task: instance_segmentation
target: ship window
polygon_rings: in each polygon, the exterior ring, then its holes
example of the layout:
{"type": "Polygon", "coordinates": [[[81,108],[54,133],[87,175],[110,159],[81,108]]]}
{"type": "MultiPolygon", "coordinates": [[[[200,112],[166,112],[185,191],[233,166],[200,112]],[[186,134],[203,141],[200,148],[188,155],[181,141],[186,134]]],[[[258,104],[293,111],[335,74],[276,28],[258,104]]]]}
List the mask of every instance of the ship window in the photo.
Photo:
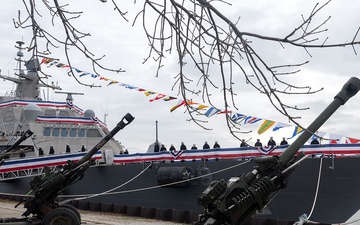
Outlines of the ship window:
{"type": "Polygon", "coordinates": [[[86,130],[82,128],[78,130],[78,137],[85,137],[85,133],[87,132],[85,132],[86,130]]]}
{"type": "Polygon", "coordinates": [[[54,109],[46,109],[44,115],[45,116],[56,116],[56,110],[54,109]]]}
{"type": "Polygon", "coordinates": [[[15,116],[13,111],[9,110],[7,112],[6,110],[3,116],[3,122],[9,122],[15,120],[15,116]]]}
{"type": "Polygon", "coordinates": [[[77,128],[71,128],[70,131],[70,137],[76,137],[77,135],[77,128]]]}
{"type": "Polygon", "coordinates": [[[63,116],[66,117],[70,116],[69,112],[65,110],[60,110],[59,112],[59,116],[63,116]]]}
{"type": "Polygon", "coordinates": [[[51,134],[51,128],[49,127],[45,127],[43,135],[46,136],[50,136],[51,134]]]}
{"type": "Polygon", "coordinates": [[[88,129],[87,133],[87,137],[102,137],[101,133],[96,129],[88,129]]]}
{"type": "Polygon", "coordinates": [[[61,137],[67,137],[68,135],[68,129],[66,128],[61,128],[61,135],[60,133],[61,137]]]}
{"type": "Polygon", "coordinates": [[[52,136],[59,136],[60,130],[60,128],[54,128],[53,131],[52,136]]]}

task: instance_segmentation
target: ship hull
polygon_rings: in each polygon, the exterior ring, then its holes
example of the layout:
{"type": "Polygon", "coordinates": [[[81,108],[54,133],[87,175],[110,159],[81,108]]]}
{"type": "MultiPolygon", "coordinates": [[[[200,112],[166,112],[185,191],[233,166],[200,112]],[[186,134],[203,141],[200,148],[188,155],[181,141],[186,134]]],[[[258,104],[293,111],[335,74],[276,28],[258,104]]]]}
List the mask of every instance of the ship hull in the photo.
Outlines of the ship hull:
{"type": "MultiPolygon", "coordinates": [[[[198,213],[202,212],[202,206],[197,204],[197,197],[201,195],[212,180],[222,179],[227,180],[231,177],[238,176],[251,170],[253,166],[252,162],[231,160],[209,160],[206,161],[162,163],[163,162],[149,163],[133,163],[122,165],[103,166],[93,167],[87,170],[84,178],[80,181],[66,190],[65,195],[69,195],[75,198],[79,195],[97,194],[118,187],[109,194],[104,194],[91,198],[82,198],[80,202],[88,202],[147,208],[184,210],[198,213]],[[187,187],[171,186],[159,187],[159,168],[165,167],[169,169],[174,168],[180,170],[184,168],[190,168],[194,173],[213,174],[206,179],[196,180],[189,182],[187,187]]],[[[275,218],[280,220],[295,221],[303,214],[309,215],[312,211],[310,220],[325,223],[338,223],[347,221],[352,215],[358,211],[360,204],[360,197],[358,193],[360,189],[360,175],[355,171],[360,171],[360,157],[348,158],[310,158],[305,160],[298,165],[290,177],[287,187],[280,191],[265,211],[256,216],[263,218],[275,218]],[[317,184],[319,180],[319,188],[317,193],[317,184]],[[321,172],[319,170],[321,164],[321,172]],[[314,209],[312,210],[315,201],[314,209]]],[[[0,192],[23,194],[28,192],[30,177],[9,181],[0,182],[0,192]]],[[[62,198],[68,199],[64,195],[62,198]]]]}

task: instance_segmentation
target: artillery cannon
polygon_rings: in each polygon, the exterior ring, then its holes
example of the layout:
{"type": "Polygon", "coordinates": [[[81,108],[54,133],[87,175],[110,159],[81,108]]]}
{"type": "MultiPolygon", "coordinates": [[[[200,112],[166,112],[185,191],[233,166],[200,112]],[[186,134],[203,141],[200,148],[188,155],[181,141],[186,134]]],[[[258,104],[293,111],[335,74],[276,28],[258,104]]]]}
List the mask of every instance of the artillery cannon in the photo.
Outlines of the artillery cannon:
{"type": "MultiPolygon", "coordinates": [[[[30,130],[27,130],[27,131],[23,133],[21,137],[12,145],[7,148],[7,149],[3,151],[5,153],[0,154],[0,165],[2,164],[5,158],[9,157],[10,154],[14,153],[14,151],[19,145],[33,134],[34,133],[30,130]]],[[[19,150],[22,151],[24,150],[19,150]]]]}
{"type": "Polygon", "coordinates": [[[20,202],[16,207],[25,201],[24,207],[27,210],[22,214],[23,218],[9,218],[3,219],[0,223],[5,222],[8,224],[38,224],[51,225],[55,224],[74,225],[80,225],[81,221],[80,215],[77,209],[67,204],[62,205],[56,202],[57,197],[66,189],[78,181],[82,179],[92,162],[91,158],[100,149],[119,131],[132,122],[134,118],[131,114],[127,113],[113,130],[112,130],[95,146],[88,152],[77,162],[69,160],[59,171],[51,171],[49,168],[45,167],[45,173],[46,174],[34,177],[30,183],[31,189],[30,193],[34,193],[34,195],[31,199],[20,202]]]}
{"type": "Polygon", "coordinates": [[[200,214],[197,221],[192,224],[196,225],[213,225],[242,224],[257,211],[265,208],[275,196],[277,192],[286,186],[289,176],[294,169],[294,166],[307,157],[301,153],[296,155],[298,151],[306,142],[324,123],[340,106],[344,104],[360,90],[360,79],[353,77],[344,85],[341,90],[330,104],[288,148],[279,156],[262,157],[255,159],[255,165],[252,171],[243,176],[230,178],[228,182],[222,181],[213,181],[198,199],[198,203],[204,206],[204,212],[200,214]]]}

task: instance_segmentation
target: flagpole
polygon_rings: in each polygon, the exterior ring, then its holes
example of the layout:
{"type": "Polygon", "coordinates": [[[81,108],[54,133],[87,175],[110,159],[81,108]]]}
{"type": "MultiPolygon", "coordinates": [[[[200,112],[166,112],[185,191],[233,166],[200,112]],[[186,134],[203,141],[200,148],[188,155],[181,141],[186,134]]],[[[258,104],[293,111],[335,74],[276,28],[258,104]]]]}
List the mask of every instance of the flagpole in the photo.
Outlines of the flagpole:
{"type": "Polygon", "coordinates": [[[158,141],[158,122],[156,119],[156,138],[154,148],[154,152],[159,152],[160,150],[159,142],[158,141]]]}
{"type": "Polygon", "coordinates": [[[158,122],[156,119],[156,144],[158,144],[158,122]]]}

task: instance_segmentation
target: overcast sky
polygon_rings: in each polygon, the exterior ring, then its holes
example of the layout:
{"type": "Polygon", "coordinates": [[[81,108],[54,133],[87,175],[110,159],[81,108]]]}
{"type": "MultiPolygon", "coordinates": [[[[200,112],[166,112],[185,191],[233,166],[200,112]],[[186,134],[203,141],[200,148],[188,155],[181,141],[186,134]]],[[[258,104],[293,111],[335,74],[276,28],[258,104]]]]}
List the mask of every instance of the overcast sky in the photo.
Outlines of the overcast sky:
{"type": "MultiPolygon", "coordinates": [[[[190,118],[181,107],[170,114],[170,108],[176,104],[177,100],[168,102],[162,101],[148,102],[151,97],[147,97],[142,93],[116,85],[107,86],[107,82],[89,77],[78,78],[84,82],[103,86],[99,88],[90,88],[79,85],[73,78],[68,77],[65,69],[49,68],[43,67],[43,71],[52,74],[50,81],[58,82],[63,91],[78,92],[84,93],[84,96],[74,96],[74,103],[84,110],[91,108],[102,121],[107,113],[106,122],[110,130],[128,112],[135,116],[134,122],[116,136],[131,152],[145,152],[150,144],[155,141],[155,121],[158,121],[159,140],[167,145],[173,144],[178,148],[183,141],[190,148],[193,143],[200,147],[206,140],[212,145],[217,140],[222,147],[239,147],[239,141],[232,136],[227,129],[223,114],[204,119],[209,121],[205,126],[212,130],[205,130],[192,122],[186,120],[190,118]]],[[[132,27],[134,17],[141,7],[139,0],[135,6],[132,1],[121,3],[122,10],[129,12],[127,16],[130,22],[126,22],[113,11],[110,2],[104,3],[97,1],[80,0],[75,2],[71,0],[70,9],[85,12],[76,22],[79,29],[92,35],[85,41],[93,53],[99,57],[106,55],[103,61],[106,67],[126,69],[126,72],[117,74],[104,71],[103,76],[124,83],[165,94],[178,97],[176,91],[172,90],[177,69],[176,56],[169,56],[165,67],[159,77],[155,77],[156,71],[156,63],[150,61],[143,65],[143,59],[147,57],[149,48],[140,23],[132,27]]],[[[323,92],[310,96],[291,96],[291,102],[295,105],[311,108],[305,112],[296,112],[302,119],[298,121],[306,126],[329,104],[345,82],[352,76],[360,76],[360,56],[356,56],[352,48],[310,50],[311,58],[302,50],[293,50],[285,46],[285,50],[279,46],[269,45],[265,43],[254,43],[254,47],[260,52],[269,63],[278,64],[298,63],[306,60],[310,61],[294,79],[300,85],[311,85],[315,89],[324,88],[323,92]]],[[[270,36],[283,36],[293,30],[301,21],[301,14],[309,14],[316,3],[311,0],[280,0],[240,1],[231,1],[232,6],[225,5],[218,9],[235,22],[240,17],[239,30],[270,36]]],[[[360,2],[351,0],[333,0],[322,12],[315,23],[332,16],[326,27],[330,30],[326,34],[329,38],[328,43],[351,41],[360,24],[360,2]]],[[[21,0],[4,3],[2,8],[0,28],[2,32],[0,38],[1,42],[0,68],[3,75],[14,73],[16,49],[14,47],[16,40],[23,40],[27,45],[30,41],[31,35],[30,30],[15,29],[11,19],[17,18],[17,10],[24,10],[21,0]]],[[[359,109],[360,96],[356,96],[338,111],[320,130],[360,139],[359,125],[360,120],[359,109]]],[[[237,100],[239,108],[237,112],[285,123],[289,121],[272,107],[266,97],[259,94],[256,90],[246,87],[246,92],[239,90],[237,100]]],[[[266,132],[261,135],[256,134],[257,127],[243,127],[244,131],[254,130],[249,134],[239,136],[250,140],[251,145],[259,137],[265,144],[271,135],[279,142],[282,136],[291,136],[292,129],[276,133],[266,132]]],[[[74,50],[71,50],[72,66],[93,73],[91,65],[86,59],[74,50]]],[[[13,84],[7,81],[0,81],[0,95],[14,88],[13,84]]],[[[51,56],[65,62],[64,49],[56,49],[51,56]]],[[[56,101],[64,101],[66,96],[49,91],[49,99],[56,101]]],[[[221,108],[221,91],[213,93],[214,102],[221,108]]],[[[61,26],[55,22],[56,28],[51,31],[61,36],[61,26]]],[[[50,24],[47,13],[43,10],[44,24],[50,24]]],[[[193,96],[194,101],[201,102],[201,97],[193,96]]],[[[29,58],[31,53],[25,53],[29,58]]],[[[244,81],[243,77],[237,79],[244,81]]],[[[360,47],[355,48],[360,52],[360,47]]]]}

